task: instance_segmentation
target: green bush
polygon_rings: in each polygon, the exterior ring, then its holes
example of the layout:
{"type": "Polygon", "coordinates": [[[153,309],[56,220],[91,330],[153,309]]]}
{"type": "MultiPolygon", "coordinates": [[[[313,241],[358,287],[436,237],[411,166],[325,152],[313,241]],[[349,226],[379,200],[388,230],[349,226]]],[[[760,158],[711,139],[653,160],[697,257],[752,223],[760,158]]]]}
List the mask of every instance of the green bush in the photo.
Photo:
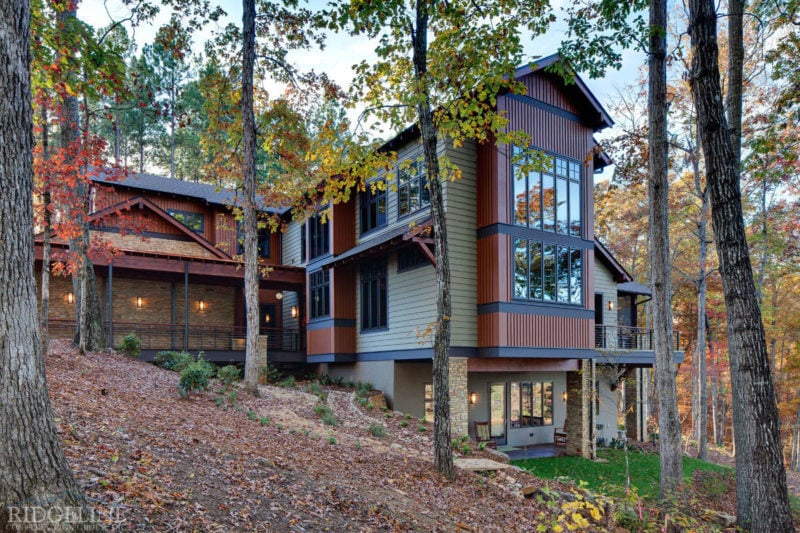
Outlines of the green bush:
{"type": "Polygon", "coordinates": [[[134,333],[130,333],[125,337],[122,340],[118,348],[118,350],[128,356],[138,358],[141,354],[141,341],[134,333]]]}
{"type": "Polygon", "coordinates": [[[190,354],[186,352],[170,351],[162,351],[157,353],[154,359],[155,364],[165,369],[180,372],[184,370],[188,366],[195,361],[195,358],[190,354]]]}
{"type": "Polygon", "coordinates": [[[378,438],[382,438],[386,436],[386,430],[383,425],[376,422],[371,422],[368,428],[368,432],[373,436],[378,438]]]}
{"type": "Polygon", "coordinates": [[[217,373],[217,377],[221,383],[226,388],[230,388],[241,380],[241,371],[236,365],[228,365],[219,369],[217,373]]]}
{"type": "Polygon", "coordinates": [[[268,365],[260,370],[262,374],[268,383],[276,383],[280,380],[281,375],[280,371],[269,363],[266,364],[268,365]]]}
{"type": "Polygon", "coordinates": [[[188,365],[180,374],[179,391],[181,396],[185,396],[192,392],[206,390],[208,387],[208,380],[214,375],[209,368],[214,366],[209,363],[201,359],[188,365]]]}
{"type": "Polygon", "coordinates": [[[295,388],[296,386],[296,380],[294,376],[293,375],[289,375],[289,376],[279,383],[278,386],[285,388],[295,388]]]}

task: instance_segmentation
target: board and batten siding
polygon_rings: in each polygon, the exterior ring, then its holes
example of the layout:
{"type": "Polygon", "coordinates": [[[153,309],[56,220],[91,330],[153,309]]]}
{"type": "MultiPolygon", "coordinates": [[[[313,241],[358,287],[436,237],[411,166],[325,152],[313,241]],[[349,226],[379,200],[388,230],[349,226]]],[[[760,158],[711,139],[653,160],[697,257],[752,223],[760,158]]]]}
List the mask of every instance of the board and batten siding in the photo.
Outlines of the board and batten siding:
{"type": "Polygon", "coordinates": [[[292,220],[288,225],[282,239],[282,256],[284,265],[297,266],[302,266],[301,259],[301,232],[303,228],[302,224],[292,220]]]}
{"type": "Polygon", "coordinates": [[[432,344],[432,337],[424,339],[418,337],[417,332],[421,333],[436,320],[436,287],[435,270],[431,264],[401,272],[397,271],[397,254],[393,251],[387,258],[387,288],[388,292],[387,309],[387,328],[362,332],[360,286],[360,271],[358,275],[356,306],[357,351],[361,353],[370,352],[430,348],[432,344]]]}
{"type": "Polygon", "coordinates": [[[477,325],[477,256],[476,211],[477,154],[475,141],[468,141],[458,149],[448,146],[446,153],[452,164],[457,165],[462,174],[460,179],[443,182],[443,191],[446,213],[447,241],[450,254],[452,318],[451,327],[451,345],[476,347],[478,342],[477,325]]]}

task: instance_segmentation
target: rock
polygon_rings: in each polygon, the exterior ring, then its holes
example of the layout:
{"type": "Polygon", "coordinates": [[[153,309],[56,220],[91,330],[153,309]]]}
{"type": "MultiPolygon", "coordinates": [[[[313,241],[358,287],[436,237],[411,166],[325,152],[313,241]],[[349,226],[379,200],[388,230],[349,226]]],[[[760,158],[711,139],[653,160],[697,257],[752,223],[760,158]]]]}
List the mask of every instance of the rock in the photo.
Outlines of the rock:
{"type": "Polygon", "coordinates": [[[371,390],[367,399],[368,404],[373,408],[380,409],[388,409],[388,406],[385,397],[381,391],[377,391],[373,390],[372,392],[371,390]]]}
{"type": "Polygon", "coordinates": [[[478,458],[460,458],[454,460],[454,465],[458,468],[465,470],[476,471],[494,471],[509,468],[510,465],[486,459],[478,458]]]}
{"type": "Polygon", "coordinates": [[[723,512],[706,509],[703,513],[703,518],[707,521],[718,524],[724,528],[728,528],[734,526],[736,522],[736,517],[723,512]]]}

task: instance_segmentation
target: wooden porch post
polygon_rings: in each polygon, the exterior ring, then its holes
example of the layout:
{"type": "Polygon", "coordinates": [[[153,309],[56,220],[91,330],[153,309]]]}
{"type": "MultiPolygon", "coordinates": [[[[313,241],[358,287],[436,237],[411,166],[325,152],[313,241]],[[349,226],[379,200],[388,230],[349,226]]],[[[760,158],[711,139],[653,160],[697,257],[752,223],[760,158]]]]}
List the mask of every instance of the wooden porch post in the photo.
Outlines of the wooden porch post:
{"type": "Polygon", "coordinates": [[[184,351],[188,352],[189,348],[189,273],[188,263],[184,262],[184,351]]]}
{"type": "Polygon", "coordinates": [[[110,260],[108,267],[108,296],[107,301],[108,311],[107,315],[108,321],[108,332],[107,347],[112,348],[114,347],[113,308],[113,264],[110,260]]]}

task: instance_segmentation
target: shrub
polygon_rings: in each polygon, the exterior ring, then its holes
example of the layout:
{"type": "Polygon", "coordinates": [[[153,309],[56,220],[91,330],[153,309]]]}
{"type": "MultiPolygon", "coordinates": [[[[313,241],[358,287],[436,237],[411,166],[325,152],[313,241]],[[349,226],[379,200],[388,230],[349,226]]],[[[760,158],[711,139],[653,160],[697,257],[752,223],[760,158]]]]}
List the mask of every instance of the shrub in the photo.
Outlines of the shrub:
{"type": "Polygon", "coordinates": [[[330,445],[334,445],[337,444],[335,437],[331,436],[329,436],[327,440],[330,445]]]}
{"type": "Polygon", "coordinates": [[[268,426],[270,423],[271,422],[269,418],[267,417],[261,417],[259,420],[260,424],[263,426],[268,426]]]}
{"type": "Polygon", "coordinates": [[[230,388],[241,380],[241,371],[236,365],[228,365],[219,369],[216,376],[225,388],[230,388]]]}
{"type": "Polygon", "coordinates": [[[290,375],[278,384],[280,387],[289,388],[295,388],[296,386],[296,380],[294,376],[290,375]]]}
{"type": "Polygon", "coordinates": [[[269,383],[276,383],[280,380],[281,375],[280,371],[268,362],[266,367],[262,368],[261,372],[268,384],[269,383]]]}
{"type": "Polygon", "coordinates": [[[141,341],[134,333],[130,333],[125,337],[122,340],[118,348],[118,350],[128,356],[138,358],[141,354],[141,341]]]}
{"type": "Polygon", "coordinates": [[[181,396],[185,396],[192,392],[204,390],[208,389],[208,380],[212,376],[209,369],[210,363],[203,360],[191,363],[180,373],[179,391],[181,396]]]}
{"type": "Polygon", "coordinates": [[[404,428],[408,426],[408,422],[406,420],[402,420],[400,424],[401,427],[404,428]]]}
{"type": "Polygon", "coordinates": [[[194,357],[190,354],[186,352],[168,351],[162,351],[157,353],[154,359],[155,364],[165,369],[180,372],[195,361],[194,357]]]}
{"type": "Polygon", "coordinates": [[[385,428],[383,425],[376,422],[371,422],[368,428],[368,431],[372,436],[380,438],[385,437],[387,433],[385,428]]]}
{"type": "Polygon", "coordinates": [[[322,420],[324,424],[333,426],[337,426],[339,425],[339,421],[337,417],[330,411],[329,411],[323,415],[322,420]]]}

